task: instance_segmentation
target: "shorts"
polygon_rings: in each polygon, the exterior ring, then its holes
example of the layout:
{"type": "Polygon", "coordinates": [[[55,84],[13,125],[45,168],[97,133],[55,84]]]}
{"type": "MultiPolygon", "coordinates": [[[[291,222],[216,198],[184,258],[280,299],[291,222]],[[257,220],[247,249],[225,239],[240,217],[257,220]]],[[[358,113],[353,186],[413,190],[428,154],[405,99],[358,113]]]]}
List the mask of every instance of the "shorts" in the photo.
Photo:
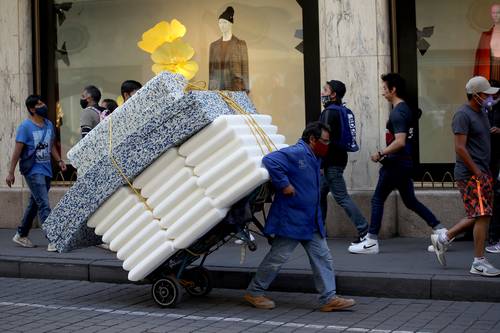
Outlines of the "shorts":
{"type": "Polygon", "coordinates": [[[493,178],[488,175],[482,175],[479,177],[472,176],[469,180],[458,180],[457,185],[461,193],[467,217],[470,218],[475,218],[485,216],[492,216],[493,210],[493,199],[494,195],[493,186],[493,178]]]}

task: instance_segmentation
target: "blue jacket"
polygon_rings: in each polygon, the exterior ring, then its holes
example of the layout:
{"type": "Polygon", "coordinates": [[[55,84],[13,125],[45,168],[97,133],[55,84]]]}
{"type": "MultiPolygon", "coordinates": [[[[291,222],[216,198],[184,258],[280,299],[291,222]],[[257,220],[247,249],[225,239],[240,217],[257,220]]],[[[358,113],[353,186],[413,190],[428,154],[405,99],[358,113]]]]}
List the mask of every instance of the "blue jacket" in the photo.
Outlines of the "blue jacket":
{"type": "Polygon", "coordinates": [[[300,139],[297,144],[270,153],[263,158],[263,164],[269,172],[276,193],[265,226],[265,233],[269,235],[275,235],[300,240],[311,240],[316,230],[325,238],[325,234],[320,206],[320,170],[321,160],[315,156],[309,145],[300,139]],[[295,188],[295,195],[291,197],[284,196],[281,191],[290,184],[295,188]]]}

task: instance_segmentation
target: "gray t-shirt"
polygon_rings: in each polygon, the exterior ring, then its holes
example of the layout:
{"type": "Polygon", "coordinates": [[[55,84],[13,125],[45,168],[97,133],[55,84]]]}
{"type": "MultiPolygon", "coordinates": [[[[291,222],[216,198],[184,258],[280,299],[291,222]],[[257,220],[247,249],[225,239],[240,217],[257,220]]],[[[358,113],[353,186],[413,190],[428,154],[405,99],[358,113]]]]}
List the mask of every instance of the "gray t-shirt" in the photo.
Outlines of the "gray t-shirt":
{"type": "Polygon", "coordinates": [[[81,129],[82,137],[84,136],[97,125],[100,121],[100,110],[94,107],[90,106],[82,110],[80,121],[80,125],[81,129]]]}
{"type": "MultiPolygon", "coordinates": [[[[478,112],[474,111],[468,104],[465,104],[458,109],[453,118],[452,125],[453,134],[462,134],[467,135],[466,148],[475,164],[479,167],[480,170],[486,173],[489,173],[489,167],[491,150],[490,145],[490,127],[488,117],[485,111],[478,112]]],[[[459,156],[457,154],[454,172],[455,180],[468,180],[473,174],[466,166],[459,156]]]]}

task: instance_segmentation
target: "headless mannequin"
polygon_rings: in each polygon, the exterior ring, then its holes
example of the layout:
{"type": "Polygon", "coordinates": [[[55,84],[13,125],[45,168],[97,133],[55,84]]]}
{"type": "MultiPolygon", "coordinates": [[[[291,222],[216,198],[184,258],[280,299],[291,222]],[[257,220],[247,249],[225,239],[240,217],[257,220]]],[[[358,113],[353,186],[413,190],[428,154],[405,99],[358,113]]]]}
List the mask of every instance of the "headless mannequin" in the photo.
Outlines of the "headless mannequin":
{"type": "Polygon", "coordinates": [[[490,44],[491,49],[491,53],[493,57],[500,57],[500,4],[496,4],[491,7],[491,17],[494,24],[491,41],[490,44]]]}

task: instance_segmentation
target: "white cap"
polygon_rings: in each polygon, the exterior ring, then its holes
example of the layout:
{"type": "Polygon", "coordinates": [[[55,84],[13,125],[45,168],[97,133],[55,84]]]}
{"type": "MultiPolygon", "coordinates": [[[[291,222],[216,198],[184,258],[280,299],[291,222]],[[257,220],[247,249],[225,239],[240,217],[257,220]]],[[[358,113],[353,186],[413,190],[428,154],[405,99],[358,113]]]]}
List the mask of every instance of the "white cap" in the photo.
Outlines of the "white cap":
{"type": "Polygon", "coordinates": [[[481,76],[475,76],[468,81],[466,85],[466,90],[467,94],[474,94],[481,93],[490,94],[488,95],[496,94],[499,90],[499,88],[495,88],[491,87],[491,86],[487,79],[481,76]]]}

